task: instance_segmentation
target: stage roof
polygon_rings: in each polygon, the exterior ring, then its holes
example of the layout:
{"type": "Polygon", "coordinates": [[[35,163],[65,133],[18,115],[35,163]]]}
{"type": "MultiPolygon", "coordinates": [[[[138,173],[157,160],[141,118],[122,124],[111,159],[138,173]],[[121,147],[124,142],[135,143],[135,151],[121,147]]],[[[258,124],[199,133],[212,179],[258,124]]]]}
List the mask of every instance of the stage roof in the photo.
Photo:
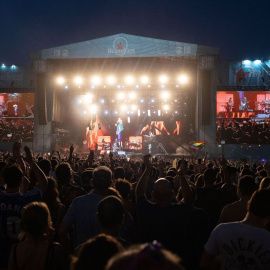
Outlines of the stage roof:
{"type": "Polygon", "coordinates": [[[140,57],[197,57],[201,55],[205,55],[218,56],[220,52],[220,48],[187,43],[163,40],[126,34],[123,33],[82,42],[59,46],[30,53],[30,60],[61,59],[69,59],[92,58],[117,58],[140,57]]]}

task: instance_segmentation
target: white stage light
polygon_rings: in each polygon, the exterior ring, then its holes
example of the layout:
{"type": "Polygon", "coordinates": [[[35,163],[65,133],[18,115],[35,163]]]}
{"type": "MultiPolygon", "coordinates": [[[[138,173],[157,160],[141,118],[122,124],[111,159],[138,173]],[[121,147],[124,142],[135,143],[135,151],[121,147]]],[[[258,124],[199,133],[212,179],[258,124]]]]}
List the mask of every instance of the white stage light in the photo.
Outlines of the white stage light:
{"type": "Polygon", "coordinates": [[[149,78],[147,76],[143,76],[141,77],[141,81],[143,84],[147,84],[149,82],[149,78]]]}
{"type": "Polygon", "coordinates": [[[141,103],[145,102],[143,101],[145,100],[141,99],[141,103]]]}
{"type": "Polygon", "coordinates": [[[136,94],[133,92],[132,91],[129,95],[129,96],[131,99],[135,99],[136,98],[136,94]]]}
{"type": "Polygon", "coordinates": [[[68,86],[66,84],[65,89],[68,89],[68,86]]]}
{"type": "Polygon", "coordinates": [[[108,114],[108,111],[105,111],[105,114],[108,114]]]}
{"type": "Polygon", "coordinates": [[[105,103],[105,100],[103,99],[100,100],[101,103],[105,103]]]}
{"type": "Polygon", "coordinates": [[[261,60],[256,60],[255,59],[254,64],[257,65],[261,64],[261,60]]]}
{"type": "Polygon", "coordinates": [[[74,82],[79,85],[79,83],[80,85],[83,81],[82,77],[77,76],[77,77],[74,78],[74,82]]]}
{"type": "Polygon", "coordinates": [[[178,78],[178,82],[182,84],[186,84],[188,81],[188,77],[185,75],[180,75],[178,78]]]}
{"type": "Polygon", "coordinates": [[[132,105],[131,108],[132,110],[136,110],[137,108],[137,106],[136,105],[132,105]]]}
{"type": "Polygon", "coordinates": [[[92,84],[97,85],[99,85],[101,82],[101,78],[98,76],[93,76],[91,80],[92,84]]]}
{"type": "Polygon", "coordinates": [[[140,110],[138,110],[138,116],[140,116],[140,110]]]}
{"type": "Polygon", "coordinates": [[[57,80],[56,80],[59,85],[60,85],[64,84],[65,80],[63,77],[58,77],[57,80]]]}
{"type": "Polygon", "coordinates": [[[107,82],[111,85],[115,84],[116,80],[114,76],[110,76],[107,78],[107,82]]]}
{"type": "Polygon", "coordinates": [[[169,99],[170,95],[169,92],[162,92],[161,94],[161,98],[165,100],[169,99]]]}
{"type": "Polygon", "coordinates": [[[82,100],[80,99],[78,99],[78,104],[81,104],[82,102],[82,100]]]}
{"type": "Polygon", "coordinates": [[[127,117],[127,122],[130,123],[130,117],[127,117]]]}
{"type": "Polygon", "coordinates": [[[92,105],[90,108],[90,112],[94,114],[98,113],[97,112],[97,106],[96,105],[92,105]]]}
{"type": "Polygon", "coordinates": [[[152,111],[148,110],[148,116],[151,116],[151,112],[152,111]]]}
{"type": "Polygon", "coordinates": [[[125,94],[123,92],[119,92],[121,93],[118,93],[117,97],[119,100],[123,100],[125,98],[125,94]]]}
{"type": "Polygon", "coordinates": [[[169,110],[169,106],[168,105],[164,105],[163,108],[166,112],[167,111],[169,110]]]}
{"type": "Polygon", "coordinates": [[[159,78],[160,83],[164,84],[168,82],[168,80],[167,76],[163,75],[162,74],[159,78]]]}
{"type": "Polygon", "coordinates": [[[130,85],[134,83],[134,78],[132,76],[128,76],[125,78],[125,82],[130,85]]]}
{"type": "Polygon", "coordinates": [[[153,103],[156,101],[153,99],[150,101],[153,103]]]}
{"type": "Polygon", "coordinates": [[[86,103],[91,103],[93,98],[93,95],[89,93],[85,95],[84,99],[86,103]]]}
{"type": "Polygon", "coordinates": [[[158,110],[158,116],[161,116],[161,112],[162,111],[158,110]]]}
{"type": "Polygon", "coordinates": [[[87,112],[86,109],[85,111],[84,109],[83,114],[85,114],[86,116],[87,112]]]}
{"type": "Polygon", "coordinates": [[[126,111],[127,110],[127,106],[126,105],[122,105],[121,108],[122,111],[126,111]]]}

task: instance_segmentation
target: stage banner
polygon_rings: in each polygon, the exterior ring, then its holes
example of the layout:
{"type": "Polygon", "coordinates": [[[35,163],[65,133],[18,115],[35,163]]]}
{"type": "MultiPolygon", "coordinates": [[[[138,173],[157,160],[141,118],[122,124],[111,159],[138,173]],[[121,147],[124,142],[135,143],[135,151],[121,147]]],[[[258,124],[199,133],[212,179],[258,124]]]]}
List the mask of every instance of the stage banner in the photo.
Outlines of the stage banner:
{"type": "MultiPolygon", "coordinates": [[[[184,56],[196,56],[198,51],[198,45],[194,44],[163,40],[156,39],[125,34],[119,34],[102,38],[61,46],[30,53],[31,59],[61,59],[84,58],[108,58],[131,57],[161,57],[184,56]]],[[[202,45],[199,51],[204,50],[202,45]]]]}
{"type": "Polygon", "coordinates": [[[255,61],[251,61],[245,60],[247,61],[232,62],[230,63],[229,68],[229,82],[230,86],[264,86],[269,85],[270,81],[270,61],[261,61],[259,60],[255,61]]]}

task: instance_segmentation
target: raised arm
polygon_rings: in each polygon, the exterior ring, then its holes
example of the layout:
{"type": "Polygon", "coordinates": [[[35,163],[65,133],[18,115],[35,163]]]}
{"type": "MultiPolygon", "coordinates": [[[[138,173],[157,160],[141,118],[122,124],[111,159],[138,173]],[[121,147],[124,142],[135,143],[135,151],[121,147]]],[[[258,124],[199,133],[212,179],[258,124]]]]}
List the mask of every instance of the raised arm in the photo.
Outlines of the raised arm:
{"type": "Polygon", "coordinates": [[[182,160],[180,168],[178,171],[178,175],[180,178],[180,183],[182,194],[183,199],[188,202],[193,202],[194,200],[193,192],[192,191],[185,177],[187,168],[186,167],[186,162],[183,160],[182,160]]]}
{"type": "Polygon", "coordinates": [[[47,184],[48,182],[46,177],[44,173],[36,163],[34,160],[30,150],[29,147],[25,146],[24,149],[26,156],[25,160],[28,162],[36,177],[37,181],[36,186],[40,187],[40,188],[43,192],[46,190],[47,184]]]}
{"type": "Polygon", "coordinates": [[[152,168],[152,164],[150,160],[151,155],[145,155],[144,157],[145,169],[140,178],[137,184],[135,192],[136,198],[137,201],[141,196],[146,196],[146,192],[150,176],[152,168]]]}
{"type": "Polygon", "coordinates": [[[26,170],[25,165],[23,159],[21,155],[21,142],[18,141],[13,144],[13,150],[12,148],[13,154],[13,158],[20,166],[22,170],[24,175],[25,175],[26,170]]]}

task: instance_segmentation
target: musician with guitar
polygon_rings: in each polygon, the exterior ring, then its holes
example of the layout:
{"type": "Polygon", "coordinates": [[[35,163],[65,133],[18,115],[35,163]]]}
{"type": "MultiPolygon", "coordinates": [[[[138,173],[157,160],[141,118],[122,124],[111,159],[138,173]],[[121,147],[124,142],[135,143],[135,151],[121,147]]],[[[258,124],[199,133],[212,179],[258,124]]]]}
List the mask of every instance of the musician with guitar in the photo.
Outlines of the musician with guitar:
{"type": "Polygon", "coordinates": [[[241,102],[242,110],[248,110],[249,108],[249,106],[247,104],[251,101],[247,101],[246,97],[245,96],[241,102]]]}
{"type": "Polygon", "coordinates": [[[120,133],[124,130],[122,120],[121,118],[118,118],[117,123],[114,125],[117,127],[116,132],[118,144],[121,148],[122,146],[122,133],[120,133]]]}

